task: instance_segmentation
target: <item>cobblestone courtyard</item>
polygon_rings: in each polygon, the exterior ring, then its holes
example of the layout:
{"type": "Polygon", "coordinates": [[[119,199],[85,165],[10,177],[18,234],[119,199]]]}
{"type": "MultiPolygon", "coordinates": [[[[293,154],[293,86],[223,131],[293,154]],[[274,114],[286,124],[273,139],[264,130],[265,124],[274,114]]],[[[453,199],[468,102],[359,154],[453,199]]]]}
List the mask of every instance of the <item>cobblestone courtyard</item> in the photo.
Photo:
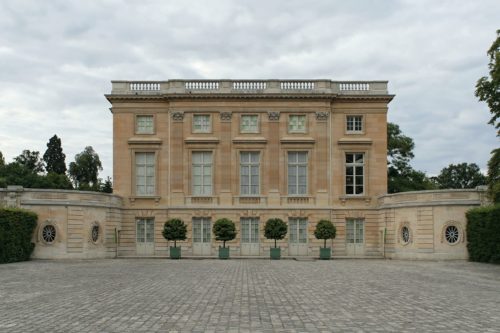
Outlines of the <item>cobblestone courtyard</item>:
{"type": "Polygon", "coordinates": [[[320,332],[340,331],[355,332],[418,332],[427,331],[498,332],[500,325],[500,266],[462,262],[428,262],[365,260],[304,261],[284,260],[280,261],[258,260],[184,260],[178,261],[151,259],[59,261],[37,261],[0,265],[0,332],[154,332],[158,331],[233,332],[320,332]]]}

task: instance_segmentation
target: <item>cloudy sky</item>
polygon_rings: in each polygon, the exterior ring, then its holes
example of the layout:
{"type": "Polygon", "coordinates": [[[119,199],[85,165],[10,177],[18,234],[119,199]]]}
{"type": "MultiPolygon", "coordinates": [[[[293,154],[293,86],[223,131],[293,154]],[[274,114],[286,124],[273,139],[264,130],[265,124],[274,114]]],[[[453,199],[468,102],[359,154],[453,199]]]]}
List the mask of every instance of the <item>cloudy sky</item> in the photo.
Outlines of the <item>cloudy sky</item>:
{"type": "Polygon", "coordinates": [[[450,163],[475,162],[485,171],[490,150],[500,145],[492,125],[486,125],[490,115],[485,104],[477,101],[474,92],[476,80],[487,73],[487,50],[496,36],[495,31],[500,28],[500,1],[298,1],[294,0],[160,1],[77,1],[1,0],[0,5],[0,150],[9,162],[24,149],[45,151],[48,139],[55,134],[61,136],[68,163],[89,144],[99,153],[104,166],[103,177],[112,175],[112,114],[103,95],[111,90],[110,81],[115,79],[148,80],[207,78],[255,79],[270,78],[326,78],[334,80],[389,80],[389,90],[397,96],[390,105],[389,120],[400,125],[404,133],[414,138],[416,145],[413,167],[434,175],[450,163]]]}

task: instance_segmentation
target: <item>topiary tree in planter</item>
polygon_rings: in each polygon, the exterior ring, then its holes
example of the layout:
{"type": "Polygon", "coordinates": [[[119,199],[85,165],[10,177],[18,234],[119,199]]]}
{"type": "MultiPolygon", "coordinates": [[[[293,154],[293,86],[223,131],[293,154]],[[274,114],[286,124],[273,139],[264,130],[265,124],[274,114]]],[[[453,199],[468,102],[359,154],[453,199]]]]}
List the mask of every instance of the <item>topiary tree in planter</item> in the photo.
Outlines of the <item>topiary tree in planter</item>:
{"type": "Polygon", "coordinates": [[[287,232],[287,224],[282,220],[278,218],[274,218],[267,220],[264,230],[266,239],[274,239],[275,247],[270,249],[270,255],[271,259],[280,259],[281,249],[277,247],[277,240],[282,240],[286,236],[287,232]]]}
{"type": "Polygon", "coordinates": [[[336,236],[336,229],[332,222],[328,220],[321,220],[316,224],[316,228],[314,234],[317,239],[324,239],[324,247],[320,249],[320,259],[327,260],[331,258],[331,248],[326,248],[326,243],[327,239],[334,239],[336,236]]]}
{"type": "Polygon", "coordinates": [[[229,259],[229,247],[225,248],[225,242],[235,239],[237,234],[236,229],[234,222],[229,219],[221,218],[216,221],[213,226],[213,232],[217,241],[223,241],[223,245],[221,248],[219,245],[219,259],[229,259]]]}
{"type": "Polygon", "coordinates": [[[176,248],[176,241],[181,240],[186,240],[187,228],[184,222],[180,219],[174,219],[169,220],[165,222],[162,234],[165,239],[170,241],[174,241],[174,247],[170,246],[170,259],[180,259],[181,255],[181,248],[176,248]]]}

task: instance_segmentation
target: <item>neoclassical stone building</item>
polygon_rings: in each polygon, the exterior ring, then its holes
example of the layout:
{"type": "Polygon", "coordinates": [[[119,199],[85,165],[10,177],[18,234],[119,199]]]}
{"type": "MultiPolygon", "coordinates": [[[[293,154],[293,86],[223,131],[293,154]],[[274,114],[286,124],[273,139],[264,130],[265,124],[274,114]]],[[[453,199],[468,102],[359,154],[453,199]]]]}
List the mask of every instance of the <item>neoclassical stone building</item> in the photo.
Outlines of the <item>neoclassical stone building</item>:
{"type": "Polygon", "coordinates": [[[232,256],[268,256],[272,241],[265,240],[263,229],[266,219],[278,217],[288,222],[288,236],[279,244],[285,257],[318,256],[321,241],[314,239],[313,230],[320,219],[329,219],[337,226],[337,237],[332,243],[334,256],[365,257],[466,259],[465,211],[484,202],[484,190],[429,191],[387,195],[386,135],[388,105],[394,96],[388,93],[386,81],[342,82],[326,80],[171,80],[158,82],[112,81],[112,92],[106,95],[113,115],[113,155],[114,195],[93,194],[84,192],[11,189],[0,190],[0,203],[24,207],[41,212],[34,257],[72,257],[167,256],[169,245],[162,236],[163,223],[170,218],[182,218],[188,225],[188,240],[180,243],[184,256],[216,256],[218,244],[211,233],[213,221],[223,217],[232,219],[237,225],[238,235],[236,240],[228,243],[232,256]]]}

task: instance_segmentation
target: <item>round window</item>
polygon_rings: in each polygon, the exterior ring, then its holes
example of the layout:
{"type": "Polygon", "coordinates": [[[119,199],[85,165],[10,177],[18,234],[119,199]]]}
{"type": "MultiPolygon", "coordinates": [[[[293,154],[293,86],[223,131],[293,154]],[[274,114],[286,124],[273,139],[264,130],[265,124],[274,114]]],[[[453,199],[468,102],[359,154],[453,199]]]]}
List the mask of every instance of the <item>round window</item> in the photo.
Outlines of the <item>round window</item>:
{"type": "Polygon", "coordinates": [[[43,227],[42,234],[42,238],[46,243],[50,243],[54,242],[56,235],[56,230],[54,226],[52,225],[47,225],[43,227]]]}
{"type": "Polygon", "coordinates": [[[91,238],[94,243],[98,241],[99,237],[99,227],[98,225],[94,225],[91,230],[91,238]]]}
{"type": "Polygon", "coordinates": [[[445,230],[445,238],[448,243],[453,244],[457,243],[459,239],[459,231],[457,227],[452,225],[450,226],[448,226],[445,230]]]}
{"type": "Polygon", "coordinates": [[[409,243],[410,239],[410,231],[408,227],[406,226],[404,226],[401,230],[401,234],[403,243],[409,243]]]}

